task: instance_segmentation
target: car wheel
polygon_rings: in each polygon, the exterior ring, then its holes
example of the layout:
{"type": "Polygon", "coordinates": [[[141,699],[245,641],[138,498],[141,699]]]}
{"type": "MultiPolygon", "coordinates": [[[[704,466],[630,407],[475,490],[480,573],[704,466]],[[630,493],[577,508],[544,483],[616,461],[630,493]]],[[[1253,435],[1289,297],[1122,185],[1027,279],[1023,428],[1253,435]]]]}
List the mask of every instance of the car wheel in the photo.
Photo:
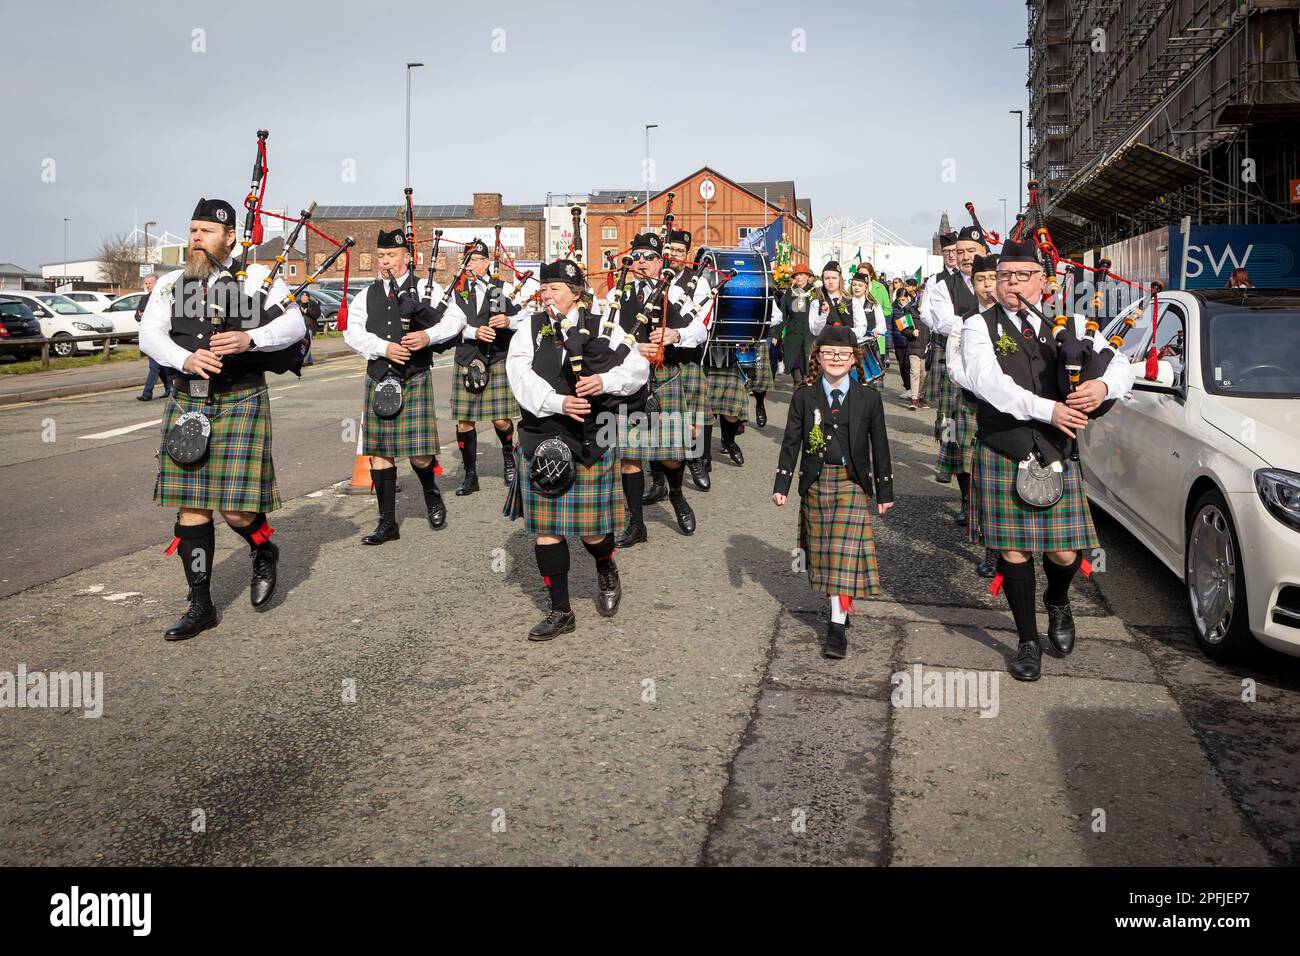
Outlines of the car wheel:
{"type": "Polygon", "coordinates": [[[71,341],[72,337],[66,333],[56,333],[52,338],[53,340],[50,347],[51,352],[56,356],[62,358],[73,356],[77,348],[77,343],[71,341]]]}
{"type": "Polygon", "coordinates": [[[1227,504],[1217,488],[1203,494],[1194,507],[1185,538],[1184,577],[1189,608],[1196,630],[1197,642],[1206,655],[1217,661],[1237,661],[1253,647],[1254,640],[1249,627],[1245,576],[1238,539],[1227,504]]]}

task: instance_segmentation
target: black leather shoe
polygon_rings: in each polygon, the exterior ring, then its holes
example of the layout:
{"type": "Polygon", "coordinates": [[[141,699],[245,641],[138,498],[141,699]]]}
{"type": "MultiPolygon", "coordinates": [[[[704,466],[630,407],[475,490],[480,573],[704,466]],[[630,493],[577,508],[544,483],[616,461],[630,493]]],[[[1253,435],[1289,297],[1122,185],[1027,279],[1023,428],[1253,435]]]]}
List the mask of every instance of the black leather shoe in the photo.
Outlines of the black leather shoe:
{"type": "Polygon", "coordinates": [[[530,630],[528,634],[528,639],[534,641],[548,641],[561,634],[571,632],[576,629],[576,617],[572,610],[562,611],[552,609],[544,620],[530,630]]]}
{"type": "Polygon", "coordinates": [[[965,503],[963,505],[961,510],[953,519],[953,524],[964,527],[968,525],[968,516],[965,503]]]}
{"type": "Polygon", "coordinates": [[[170,641],[178,641],[190,638],[218,624],[219,618],[210,597],[198,599],[191,597],[188,608],[183,614],[164,634],[164,639],[170,641]]]}
{"type": "Polygon", "coordinates": [[[986,549],[985,558],[975,567],[975,572],[981,577],[990,579],[996,576],[997,572],[997,552],[990,549],[986,549]]]}
{"type": "Polygon", "coordinates": [[[391,540],[400,539],[399,526],[394,518],[381,515],[380,519],[375,530],[371,533],[364,536],[361,540],[364,545],[379,545],[391,540]]]}
{"type": "Polygon", "coordinates": [[[1015,679],[1028,682],[1037,681],[1041,675],[1041,663],[1042,646],[1039,640],[1020,641],[1018,652],[1015,658],[1009,666],[1009,672],[1015,679]]]}
{"type": "Polygon", "coordinates": [[[478,477],[476,471],[469,471],[464,474],[462,481],[455,491],[456,496],[465,496],[479,491],[479,486],[478,477]]]}
{"type": "Polygon", "coordinates": [[[644,524],[629,519],[622,532],[615,539],[615,548],[626,548],[638,543],[646,542],[648,538],[644,524]]]}
{"type": "Polygon", "coordinates": [[[705,457],[703,460],[705,473],[707,474],[711,473],[713,464],[711,457],[705,457]]]}
{"type": "Polygon", "coordinates": [[[598,585],[599,593],[597,605],[598,614],[605,617],[612,617],[617,611],[621,598],[621,581],[616,565],[612,561],[608,571],[602,572],[598,569],[598,585]]]}
{"type": "Polygon", "coordinates": [[[951,483],[952,479],[951,474],[945,473],[938,473],[935,477],[936,481],[943,484],[951,483]]]}
{"type": "Polygon", "coordinates": [[[274,542],[266,541],[253,552],[252,561],[253,568],[250,586],[250,599],[253,608],[260,608],[268,602],[274,592],[277,582],[278,548],[274,542]]]}
{"type": "Polygon", "coordinates": [[[142,401],[153,401],[153,395],[146,395],[142,394],[137,396],[137,400],[142,401]]]}
{"type": "Polygon", "coordinates": [[[1060,607],[1053,606],[1044,601],[1048,617],[1047,637],[1057,651],[1064,655],[1070,654],[1074,648],[1076,636],[1076,629],[1069,603],[1060,607]]]}
{"type": "Polygon", "coordinates": [[[847,639],[844,625],[832,621],[828,623],[826,638],[822,648],[822,656],[831,659],[843,659],[847,652],[847,639]]]}
{"type": "Polygon", "coordinates": [[[668,486],[665,478],[661,473],[655,475],[651,483],[643,494],[642,500],[643,504],[653,504],[663,500],[668,497],[668,486]]]}
{"type": "Polygon", "coordinates": [[[768,420],[764,401],[760,400],[756,400],[756,408],[755,421],[756,427],[762,428],[766,426],[768,420]]]}
{"type": "Polygon", "coordinates": [[[678,526],[684,535],[692,535],[696,529],[696,519],[692,508],[686,500],[683,492],[679,490],[669,493],[669,499],[675,513],[678,526]]]}
{"type": "Polygon", "coordinates": [[[447,511],[444,499],[441,494],[437,494],[431,504],[426,500],[428,522],[433,530],[439,530],[445,527],[447,516],[447,511]]]}
{"type": "Polygon", "coordinates": [[[703,459],[691,459],[687,461],[687,467],[691,477],[692,481],[699,490],[707,492],[711,486],[711,481],[703,459]]]}
{"type": "Polygon", "coordinates": [[[507,487],[512,484],[515,476],[516,466],[513,448],[508,448],[502,447],[503,458],[504,480],[507,487]]]}
{"type": "Polygon", "coordinates": [[[742,452],[738,444],[734,443],[728,445],[722,445],[723,449],[737,466],[743,466],[745,460],[742,452]]]}

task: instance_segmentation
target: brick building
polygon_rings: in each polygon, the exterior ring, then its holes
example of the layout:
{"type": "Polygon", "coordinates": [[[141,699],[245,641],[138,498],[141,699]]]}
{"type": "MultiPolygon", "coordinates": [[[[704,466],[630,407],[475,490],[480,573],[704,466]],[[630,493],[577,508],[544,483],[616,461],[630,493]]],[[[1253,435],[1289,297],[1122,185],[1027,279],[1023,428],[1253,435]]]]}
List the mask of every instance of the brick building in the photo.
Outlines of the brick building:
{"type": "MultiPolygon", "coordinates": [[[[505,205],[500,193],[474,193],[472,205],[414,205],[417,240],[417,271],[422,279],[426,273],[430,239],[435,229],[443,229],[444,235],[435,278],[444,285],[451,279],[460,262],[462,244],[477,236],[492,247],[495,225],[502,225],[502,243],[514,258],[521,261],[535,261],[541,259],[543,246],[543,205],[505,205]]],[[[378,231],[404,227],[405,206],[335,206],[318,206],[312,222],[324,232],[341,240],[349,234],[357,241],[351,252],[351,276],[358,281],[368,281],[376,275],[375,253],[378,231]]],[[[334,247],[315,235],[308,233],[306,251],[308,267],[315,270],[334,247]]],[[[320,278],[342,278],[342,258],[320,278]]]]}
{"type": "MultiPolygon", "coordinates": [[[[812,216],[810,199],[797,198],[793,181],[739,183],[706,166],[668,187],[652,194],[649,203],[649,223],[656,232],[661,227],[668,192],[674,192],[674,228],[691,231],[694,245],[736,246],[752,229],[762,228],[779,215],[783,218],[783,238],[791,243],[794,262],[807,261],[812,216]],[[700,185],[707,178],[715,189],[707,204],[700,194],[700,185]]],[[[615,254],[628,248],[635,234],[646,227],[645,191],[600,190],[592,193],[587,209],[587,248],[600,254],[588,256],[594,262],[603,262],[606,253],[615,254]]]]}
{"type": "MultiPolygon", "coordinates": [[[[305,270],[306,258],[301,246],[290,247],[279,275],[291,286],[305,279],[307,274],[305,270]]],[[[285,247],[285,237],[276,237],[266,241],[250,250],[250,262],[257,262],[270,266],[285,247]]]]}

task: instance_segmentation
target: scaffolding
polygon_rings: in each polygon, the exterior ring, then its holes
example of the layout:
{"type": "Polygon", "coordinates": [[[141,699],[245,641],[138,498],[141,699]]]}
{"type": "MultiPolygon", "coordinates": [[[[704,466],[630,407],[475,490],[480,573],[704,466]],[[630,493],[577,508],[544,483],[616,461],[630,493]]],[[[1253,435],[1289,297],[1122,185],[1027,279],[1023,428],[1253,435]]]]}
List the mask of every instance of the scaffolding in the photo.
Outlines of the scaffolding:
{"type": "Polygon", "coordinates": [[[1289,179],[1300,164],[1300,90],[1296,54],[1296,0],[1028,0],[1030,171],[1043,185],[1048,215],[1077,248],[1112,242],[1189,215],[1196,223],[1300,222],[1300,207],[1289,204],[1289,179]]]}

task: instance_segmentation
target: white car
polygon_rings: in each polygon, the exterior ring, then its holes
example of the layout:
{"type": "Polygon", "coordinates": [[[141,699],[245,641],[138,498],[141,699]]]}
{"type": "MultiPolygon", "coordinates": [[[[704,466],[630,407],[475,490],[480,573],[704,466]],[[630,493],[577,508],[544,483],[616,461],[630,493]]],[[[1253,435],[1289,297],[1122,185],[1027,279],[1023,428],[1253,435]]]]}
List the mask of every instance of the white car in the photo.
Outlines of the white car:
{"type": "MultiPolygon", "coordinates": [[[[1300,290],[1223,290],[1161,293],[1154,342],[1159,357],[1157,381],[1146,381],[1140,368],[1133,392],[1081,432],[1079,451],[1089,498],[1123,525],[1182,580],[1201,648],[1214,660],[1239,658],[1255,640],[1282,652],[1300,657],[1300,290]]],[[[1153,343],[1150,299],[1142,299],[1132,307],[1142,312],[1119,354],[1142,365],[1153,343]]],[[[1109,336],[1122,321],[1123,315],[1102,332],[1109,336]]]]}
{"type": "Polygon", "coordinates": [[[77,303],[87,310],[98,314],[103,313],[112,302],[114,298],[104,293],[87,291],[73,291],[59,294],[77,303]]]}
{"type": "Polygon", "coordinates": [[[21,301],[28,305],[40,323],[42,335],[53,340],[50,346],[51,356],[69,357],[78,352],[93,352],[102,350],[102,341],[58,341],[78,336],[99,333],[111,333],[115,328],[109,319],[90,313],[79,305],[56,293],[37,293],[16,290],[0,292],[0,300],[21,301]]]}

